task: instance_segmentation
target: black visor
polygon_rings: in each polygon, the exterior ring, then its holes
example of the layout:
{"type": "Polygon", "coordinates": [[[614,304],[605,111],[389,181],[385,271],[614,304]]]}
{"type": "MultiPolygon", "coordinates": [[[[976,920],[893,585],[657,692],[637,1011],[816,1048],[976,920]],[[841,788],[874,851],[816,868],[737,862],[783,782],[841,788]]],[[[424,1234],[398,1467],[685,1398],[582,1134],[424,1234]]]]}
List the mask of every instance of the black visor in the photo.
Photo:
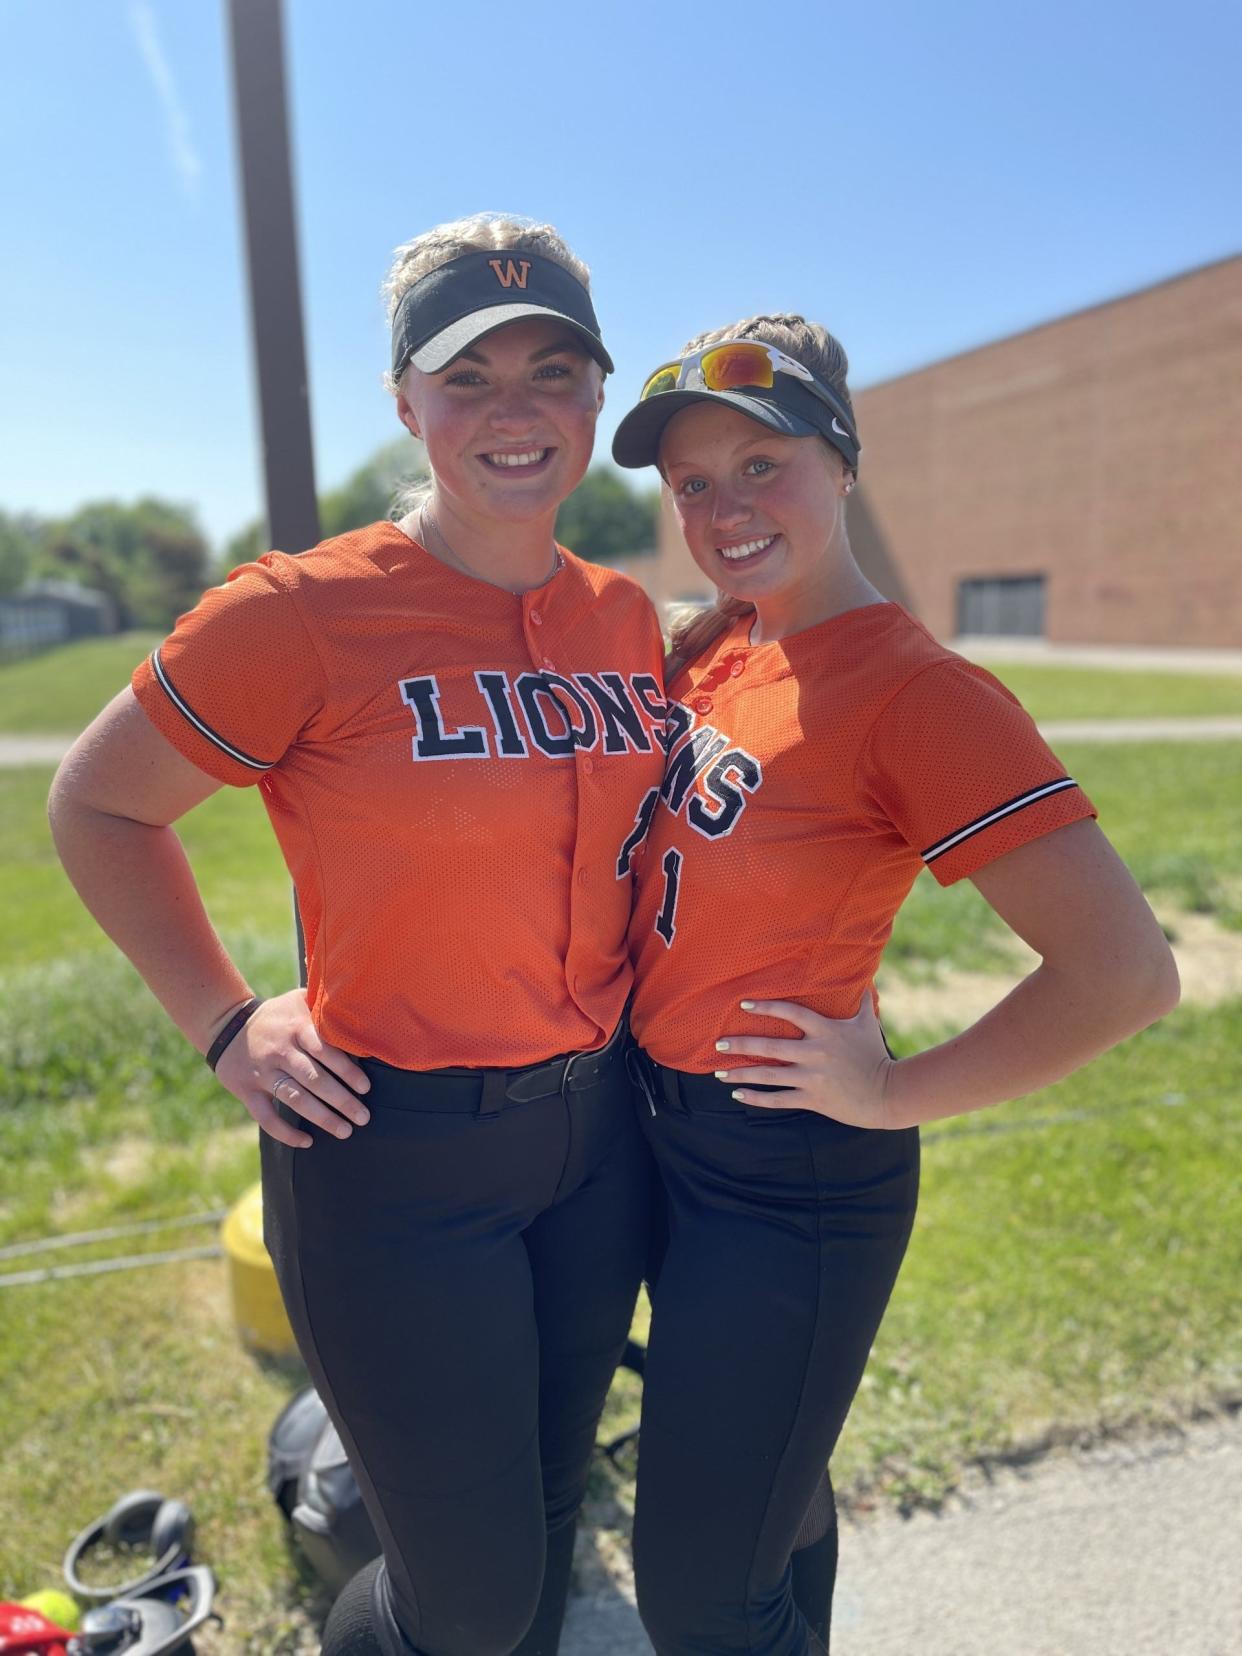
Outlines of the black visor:
{"type": "Polygon", "coordinates": [[[410,362],[425,373],[438,373],[470,346],[493,330],[526,317],[543,317],[565,323],[608,374],[614,365],[603,345],[589,292],[567,269],[555,261],[521,250],[468,253],[430,272],[404,293],[394,315],[392,329],[392,378],[397,381],[410,362]]]}
{"type": "Polygon", "coordinates": [[[655,393],[629,411],[618,425],[612,448],[613,458],[620,467],[633,468],[657,465],[661,438],[670,420],[684,408],[698,402],[723,403],[778,433],[796,437],[821,436],[842,455],[852,470],[857,471],[861,448],[843,421],[820,396],[789,375],[777,374],[772,388],[747,387],[717,392],[696,387],[655,393]]]}

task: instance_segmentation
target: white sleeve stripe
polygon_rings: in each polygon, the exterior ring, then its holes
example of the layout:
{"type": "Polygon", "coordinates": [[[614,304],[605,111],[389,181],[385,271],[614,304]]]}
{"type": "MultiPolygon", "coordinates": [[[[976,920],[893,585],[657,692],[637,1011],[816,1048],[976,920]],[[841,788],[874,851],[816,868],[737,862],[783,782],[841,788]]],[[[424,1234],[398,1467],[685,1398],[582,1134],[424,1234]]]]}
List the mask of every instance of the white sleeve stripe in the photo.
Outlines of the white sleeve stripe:
{"type": "Polygon", "coordinates": [[[1024,793],[967,825],[958,831],[933,845],[921,853],[922,859],[928,864],[972,836],[1010,815],[1043,798],[1076,786],[1074,779],[1066,776],[1024,793]]]}
{"type": "Polygon", "coordinates": [[[152,666],[158,681],[179,712],[206,738],[232,759],[253,769],[265,771],[271,768],[275,762],[265,762],[248,755],[230,744],[195,714],[176,690],[168,676],[157,648],[151,658],[152,666]]]}

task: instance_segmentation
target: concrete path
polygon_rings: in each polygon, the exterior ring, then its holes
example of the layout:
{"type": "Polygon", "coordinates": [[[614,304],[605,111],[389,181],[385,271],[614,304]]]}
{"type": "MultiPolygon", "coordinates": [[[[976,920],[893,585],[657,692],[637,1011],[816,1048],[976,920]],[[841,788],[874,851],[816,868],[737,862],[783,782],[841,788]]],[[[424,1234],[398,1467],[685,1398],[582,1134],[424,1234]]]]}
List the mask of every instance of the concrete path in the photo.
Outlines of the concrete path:
{"type": "Polygon", "coordinates": [[[1116,645],[1057,644],[1040,639],[967,637],[948,641],[948,647],[969,659],[983,663],[995,661],[1042,665],[1101,667],[1134,671],[1242,675],[1242,648],[1170,648],[1116,645]]]}
{"type": "Polygon", "coordinates": [[[1189,741],[1236,740],[1242,737],[1242,717],[1203,717],[1049,721],[1040,725],[1040,732],[1049,743],[1079,741],[1127,743],[1153,741],[1189,741]]]}
{"type": "Polygon", "coordinates": [[[58,764],[76,737],[66,735],[0,735],[0,767],[41,766],[58,764]]]}
{"type": "MultiPolygon", "coordinates": [[[[1199,1424],[1186,1432],[1051,1457],[1024,1471],[1001,1471],[992,1482],[976,1481],[941,1516],[891,1517],[843,1525],[832,1656],[1096,1656],[1239,1656],[1242,1644],[1242,1419],[1199,1424]]],[[[623,1584],[615,1594],[572,1602],[561,1656],[652,1656],[623,1584]]]]}
{"type": "MultiPolygon", "coordinates": [[[[1050,743],[1080,741],[1113,742],[1242,740],[1242,717],[1186,717],[1182,718],[1126,720],[1122,719],[1053,721],[1040,726],[1041,732],[1050,743]]],[[[57,765],[75,738],[69,735],[0,735],[0,768],[57,765]]]]}

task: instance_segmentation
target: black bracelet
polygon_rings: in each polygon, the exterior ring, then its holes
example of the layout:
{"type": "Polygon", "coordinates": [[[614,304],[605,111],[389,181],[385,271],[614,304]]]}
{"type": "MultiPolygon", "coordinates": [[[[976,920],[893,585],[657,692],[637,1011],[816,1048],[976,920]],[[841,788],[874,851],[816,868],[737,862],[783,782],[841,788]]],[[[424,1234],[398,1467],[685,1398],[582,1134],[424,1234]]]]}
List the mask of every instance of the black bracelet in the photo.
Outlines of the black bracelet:
{"type": "Polygon", "coordinates": [[[205,1055],[205,1062],[214,1073],[219,1060],[231,1042],[263,1003],[261,998],[255,997],[250,999],[235,1012],[216,1037],[205,1055]]]}

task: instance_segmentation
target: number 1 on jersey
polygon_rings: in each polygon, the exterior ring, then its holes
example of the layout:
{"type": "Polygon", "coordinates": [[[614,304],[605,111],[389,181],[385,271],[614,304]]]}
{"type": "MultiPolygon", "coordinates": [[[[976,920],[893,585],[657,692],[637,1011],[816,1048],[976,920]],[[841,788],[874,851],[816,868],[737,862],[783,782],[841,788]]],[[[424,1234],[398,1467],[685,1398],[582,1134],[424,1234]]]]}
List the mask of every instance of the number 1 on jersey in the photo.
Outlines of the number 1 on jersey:
{"type": "Polygon", "coordinates": [[[680,884],[680,876],[683,859],[681,852],[674,847],[670,847],[663,856],[662,865],[665,878],[664,894],[659,912],[654,923],[654,929],[663,941],[666,947],[670,947],[675,934],[675,916],[680,884]]]}

